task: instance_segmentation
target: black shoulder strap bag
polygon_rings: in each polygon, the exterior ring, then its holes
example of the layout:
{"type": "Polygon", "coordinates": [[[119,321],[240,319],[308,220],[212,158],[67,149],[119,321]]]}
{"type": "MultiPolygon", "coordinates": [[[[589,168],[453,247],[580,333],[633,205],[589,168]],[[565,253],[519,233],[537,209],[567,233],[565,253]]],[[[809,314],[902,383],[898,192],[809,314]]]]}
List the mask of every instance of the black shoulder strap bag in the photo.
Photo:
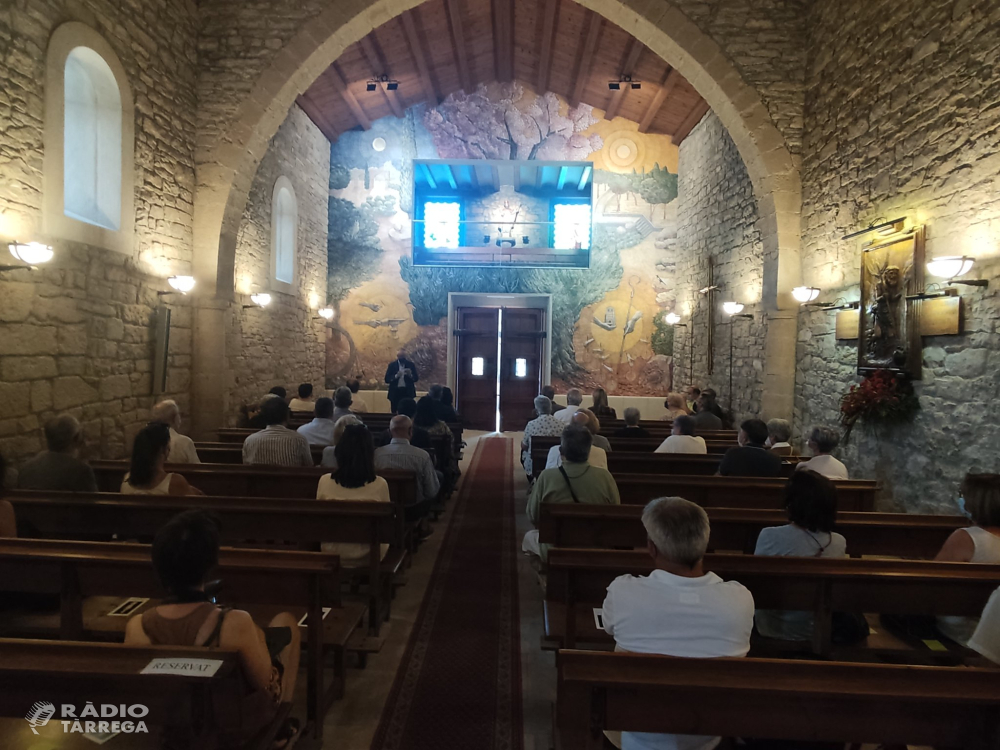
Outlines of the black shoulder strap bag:
{"type": "Polygon", "coordinates": [[[558,468],[565,480],[570,493],[574,503],[580,503],[573,489],[568,476],[561,464],[558,468]]]}

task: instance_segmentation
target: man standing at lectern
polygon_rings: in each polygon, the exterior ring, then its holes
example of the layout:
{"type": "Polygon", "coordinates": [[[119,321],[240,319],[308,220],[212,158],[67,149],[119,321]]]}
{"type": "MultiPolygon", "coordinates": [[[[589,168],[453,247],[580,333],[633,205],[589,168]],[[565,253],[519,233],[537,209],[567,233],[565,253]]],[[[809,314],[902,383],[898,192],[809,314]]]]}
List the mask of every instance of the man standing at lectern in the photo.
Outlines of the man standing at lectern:
{"type": "Polygon", "coordinates": [[[416,367],[413,362],[407,359],[405,350],[400,349],[397,353],[397,359],[389,364],[385,377],[385,381],[388,385],[388,396],[393,414],[397,413],[397,408],[399,401],[405,398],[416,398],[415,383],[420,379],[416,367]]]}

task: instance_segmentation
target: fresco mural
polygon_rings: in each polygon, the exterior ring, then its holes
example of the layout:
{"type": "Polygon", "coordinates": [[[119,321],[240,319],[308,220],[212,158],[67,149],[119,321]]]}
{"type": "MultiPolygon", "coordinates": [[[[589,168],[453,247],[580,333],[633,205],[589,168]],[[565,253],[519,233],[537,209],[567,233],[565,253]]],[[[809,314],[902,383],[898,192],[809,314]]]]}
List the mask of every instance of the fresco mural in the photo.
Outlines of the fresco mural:
{"type": "Polygon", "coordinates": [[[557,389],[605,387],[611,393],[626,395],[661,395],[669,389],[672,370],[673,331],[661,319],[675,307],[677,150],[668,136],[639,134],[635,122],[603,119],[601,111],[584,104],[573,108],[550,91],[539,95],[519,83],[480,85],[474,93],[454,93],[436,107],[414,106],[402,118],[388,117],[373,123],[371,130],[345,132],[331,148],[328,302],[336,311],[328,332],[326,374],[329,388],[357,375],[367,388],[383,388],[384,369],[400,347],[405,348],[420,370],[422,383],[447,381],[447,292],[528,293],[553,295],[552,380],[557,389]],[[590,270],[414,267],[410,261],[413,158],[584,160],[594,161],[595,209],[590,270]]]}

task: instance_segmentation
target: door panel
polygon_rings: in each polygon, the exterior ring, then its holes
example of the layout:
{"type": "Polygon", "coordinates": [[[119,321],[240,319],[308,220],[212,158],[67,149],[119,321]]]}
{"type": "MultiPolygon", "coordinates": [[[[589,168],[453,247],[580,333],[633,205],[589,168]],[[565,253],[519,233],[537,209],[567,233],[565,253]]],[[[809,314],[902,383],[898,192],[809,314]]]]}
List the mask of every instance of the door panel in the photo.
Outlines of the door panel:
{"type": "Polygon", "coordinates": [[[494,308],[457,308],[457,356],[456,405],[465,426],[472,429],[493,431],[496,427],[497,369],[497,341],[499,326],[499,310],[494,308]]]}
{"type": "Polygon", "coordinates": [[[534,417],[533,399],[539,394],[541,386],[543,341],[545,334],[545,311],[541,309],[504,308],[502,322],[500,394],[501,431],[522,431],[527,422],[534,417]]]}

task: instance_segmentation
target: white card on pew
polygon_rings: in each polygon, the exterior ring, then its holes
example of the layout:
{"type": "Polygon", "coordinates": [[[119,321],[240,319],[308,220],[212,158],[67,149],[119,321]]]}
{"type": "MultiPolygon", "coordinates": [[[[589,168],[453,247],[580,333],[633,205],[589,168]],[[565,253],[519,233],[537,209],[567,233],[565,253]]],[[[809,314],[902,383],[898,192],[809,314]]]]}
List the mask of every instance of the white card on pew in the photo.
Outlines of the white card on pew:
{"type": "Polygon", "coordinates": [[[142,670],[140,674],[160,674],[205,677],[213,677],[223,662],[223,660],[186,658],[155,658],[142,670]]]}
{"type": "MultiPolygon", "coordinates": [[[[308,627],[306,622],[308,615],[308,613],[302,615],[302,617],[298,623],[298,627],[308,627]]],[[[324,607],[322,609],[322,618],[325,620],[327,616],[332,610],[332,608],[324,607]]]]}
{"type": "Polygon", "coordinates": [[[594,608],[593,611],[595,623],[596,628],[601,631],[605,630],[603,622],[603,610],[598,608],[594,608]]]}

